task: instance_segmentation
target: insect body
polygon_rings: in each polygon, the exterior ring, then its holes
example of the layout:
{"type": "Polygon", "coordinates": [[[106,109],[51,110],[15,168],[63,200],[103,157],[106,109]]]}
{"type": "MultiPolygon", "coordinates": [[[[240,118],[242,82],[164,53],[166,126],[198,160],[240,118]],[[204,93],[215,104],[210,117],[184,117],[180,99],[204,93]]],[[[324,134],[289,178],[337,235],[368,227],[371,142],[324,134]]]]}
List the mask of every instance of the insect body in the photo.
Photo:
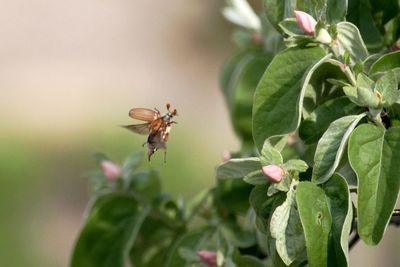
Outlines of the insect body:
{"type": "Polygon", "coordinates": [[[166,143],[168,139],[172,123],[177,123],[171,119],[178,114],[176,110],[170,111],[170,105],[168,104],[166,105],[168,112],[163,115],[162,116],[159,110],[155,108],[154,110],[145,108],[132,108],[129,112],[129,116],[132,118],[143,121],[146,121],[146,123],[122,126],[136,133],[141,134],[148,135],[147,141],[143,145],[147,144],[148,152],[148,160],[150,161],[151,156],[159,149],[164,149],[164,163],[166,160],[166,151],[167,153],[166,143]]]}

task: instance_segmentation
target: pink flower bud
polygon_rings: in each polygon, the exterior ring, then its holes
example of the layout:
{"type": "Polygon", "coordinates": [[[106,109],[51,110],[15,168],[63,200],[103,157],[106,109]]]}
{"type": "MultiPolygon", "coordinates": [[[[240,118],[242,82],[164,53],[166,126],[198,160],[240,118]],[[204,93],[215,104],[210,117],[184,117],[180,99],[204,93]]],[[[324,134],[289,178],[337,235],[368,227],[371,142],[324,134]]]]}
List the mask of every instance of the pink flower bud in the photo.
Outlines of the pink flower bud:
{"type": "Polygon", "coordinates": [[[101,162],[101,168],[106,177],[111,181],[115,181],[117,179],[121,176],[121,168],[116,164],[110,161],[106,160],[105,160],[101,162]]]}
{"type": "Polygon", "coordinates": [[[307,34],[310,35],[314,35],[315,29],[317,23],[315,19],[310,15],[307,13],[300,11],[294,10],[295,15],[298,26],[307,34]]]}
{"type": "Polygon", "coordinates": [[[223,156],[223,161],[225,162],[231,159],[231,155],[229,151],[228,150],[224,150],[223,153],[222,158],[223,156]]]}
{"type": "Polygon", "coordinates": [[[284,172],[282,168],[276,165],[267,165],[262,167],[262,171],[265,176],[272,182],[275,183],[279,183],[282,179],[284,175],[284,172]]]}
{"type": "Polygon", "coordinates": [[[217,265],[217,256],[216,252],[212,251],[202,250],[201,251],[197,251],[197,254],[203,263],[207,265],[209,267],[216,267],[217,265]]]}

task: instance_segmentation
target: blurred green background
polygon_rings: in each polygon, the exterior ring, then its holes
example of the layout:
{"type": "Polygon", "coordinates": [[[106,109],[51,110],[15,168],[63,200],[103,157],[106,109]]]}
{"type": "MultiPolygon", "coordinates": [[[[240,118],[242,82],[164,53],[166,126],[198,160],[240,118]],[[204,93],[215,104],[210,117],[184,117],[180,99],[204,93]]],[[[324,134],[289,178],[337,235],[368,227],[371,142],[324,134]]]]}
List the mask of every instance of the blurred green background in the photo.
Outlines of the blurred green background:
{"type": "MultiPolygon", "coordinates": [[[[131,107],[157,107],[164,112],[166,101],[179,110],[178,123],[172,130],[166,165],[162,153],[156,154],[149,165],[160,170],[165,190],[176,196],[188,197],[213,184],[215,166],[221,162],[224,149],[238,150],[239,144],[233,133],[223,99],[218,87],[218,74],[223,61],[234,49],[230,40],[231,26],[223,20],[220,12],[224,1],[204,0],[185,1],[181,0],[162,1],[130,0],[109,1],[101,0],[70,1],[50,0],[0,0],[0,91],[0,266],[15,267],[23,266],[38,267],[67,266],[72,246],[79,229],[82,215],[89,196],[88,181],[84,174],[95,167],[92,156],[94,152],[102,152],[118,162],[135,150],[145,150],[141,145],[145,140],[144,136],[135,135],[117,126],[132,123],[127,114],[131,107]]],[[[359,243],[351,254],[352,266],[398,266],[400,255],[396,251],[400,230],[390,228],[379,248],[368,248],[359,243]]]]}

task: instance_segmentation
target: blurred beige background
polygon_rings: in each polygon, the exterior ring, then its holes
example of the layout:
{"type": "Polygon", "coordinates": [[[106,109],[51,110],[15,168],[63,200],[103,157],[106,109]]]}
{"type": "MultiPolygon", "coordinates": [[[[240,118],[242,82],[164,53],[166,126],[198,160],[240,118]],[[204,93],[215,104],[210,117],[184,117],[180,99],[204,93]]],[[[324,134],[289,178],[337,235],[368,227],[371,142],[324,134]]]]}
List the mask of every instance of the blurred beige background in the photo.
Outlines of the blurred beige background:
{"type": "MultiPolygon", "coordinates": [[[[235,49],[230,41],[231,26],[223,20],[220,11],[223,3],[219,0],[166,1],[124,0],[117,1],[105,0],[64,1],[56,0],[0,0],[0,124],[0,266],[29,266],[40,267],[67,266],[70,253],[81,222],[81,216],[88,198],[88,182],[83,173],[94,168],[93,153],[100,150],[119,162],[132,151],[141,150],[145,137],[134,135],[116,126],[130,123],[127,113],[131,107],[157,107],[163,111],[167,101],[179,111],[178,124],[172,131],[167,164],[162,164],[162,155],[156,155],[150,165],[161,171],[166,191],[176,196],[181,195],[189,197],[200,190],[213,184],[215,166],[221,161],[222,151],[226,149],[237,150],[239,145],[232,131],[225,105],[218,86],[218,75],[223,60],[235,49]]],[[[366,248],[360,242],[351,253],[352,266],[398,266],[400,256],[396,251],[400,229],[390,229],[383,243],[377,248],[366,248]]]]}

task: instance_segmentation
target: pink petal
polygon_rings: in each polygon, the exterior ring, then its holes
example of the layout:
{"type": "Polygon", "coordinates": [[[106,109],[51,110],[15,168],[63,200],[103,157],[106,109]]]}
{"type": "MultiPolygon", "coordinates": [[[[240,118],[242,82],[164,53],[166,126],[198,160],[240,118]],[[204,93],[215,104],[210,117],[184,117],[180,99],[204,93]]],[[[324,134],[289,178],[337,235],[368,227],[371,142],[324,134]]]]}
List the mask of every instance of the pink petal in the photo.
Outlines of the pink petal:
{"type": "Polygon", "coordinates": [[[197,255],[200,257],[201,261],[207,265],[209,267],[216,267],[217,265],[217,255],[214,251],[200,250],[202,251],[197,251],[197,255]]]}
{"type": "Polygon", "coordinates": [[[101,168],[106,177],[111,181],[114,181],[120,177],[122,172],[120,167],[116,164],[110,161],[106,160],[101,162],[101,168]]]}
{"type": "Polygon", "coordinates": [[[282,168],[276,165],[267,165],[262,167],[262,171],[263,173],[271,182],[278,183],[281,181],[284,175],[284,172],[282,168]]]}
{"type": "Polygon", "coordinates": [[[310,15],[307,13],[300,11],[295,10],[294,12],[295,14],[296,20],[298,25],[303,31],[309,35],[314,35],[315,29],[317,23],[315,19],[310,15]]]}

